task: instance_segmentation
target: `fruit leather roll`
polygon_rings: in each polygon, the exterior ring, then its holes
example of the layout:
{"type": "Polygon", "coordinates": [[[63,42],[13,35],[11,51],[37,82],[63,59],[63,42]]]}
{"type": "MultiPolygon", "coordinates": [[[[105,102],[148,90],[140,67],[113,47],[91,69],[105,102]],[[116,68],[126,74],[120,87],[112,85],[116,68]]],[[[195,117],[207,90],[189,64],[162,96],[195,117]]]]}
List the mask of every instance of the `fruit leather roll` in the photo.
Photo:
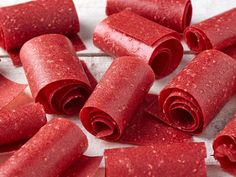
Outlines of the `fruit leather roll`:
{"type": "Polygon", "coordinates": [[[18,142],[22,140],[26,140],[36,134],[39,129],[47,122],[46,116],[42,105],[38,104],[32,104],[34,103],[23,106],[20,106],[17,108],[13,110],[9,111],[1,111],[0,114],[0,129],[5,131],[0,131],[0,146],[18,142]]]}
{"type": "Polygon", "coordinates": [[[206,170],[205,160],[206,156],[206,149],[204,143],[178,143],[174,144],[160,144],[152,146],[143,146],[128,148],[121,148],[105,150],[104,157],[105,155],[105,161],[106,177],[119,177],[121,176],[132,177],[136,176],[141,177],[145,177],[150,176],[155,177],[159,176],[164,177],[185,177],[189,176],[194,177],[207,177],[206,170]]]}
{"type": "Polygon", "coordinates": [[[236,93],[236,61],[228,55],[216,50],[206,50],[197,56],[161,91],[159,100],[161,108],[166,115],[162,118],[164,122],[182,130],[194,134],[200,134],[203,130],[216,115],[227,101],[236,93]]]}
{"type": "Polygon", "coordinates": [[[213,143],[214,155],[215,159],[219,161],[221,165],[221,166],[225,171],[229,172],[235,176],[236,174],[235,164],[236,160],[235,148],[236,148],[236,124],[236,114],[235,116],[225,127],[219,134],[216,138],[213,143]]]}
{"type": "Polygon", "coordinates": [[[79,22],[75,7],[72,0],[38,0],[36,1],[32,1],[11,6],[5,7],[0,8],[0,46],[6,50],[10,54],[15,65],[21,65],[20,61],[18,57],[18,53],[20,48],[24,43],[32,38],[43,34],[56,33],[67,35],[69,37],[74,41],[77,46],[76,49],[82,49],[83,45],[77,35],[80,29],[79,22]]]}
{"type": "Polygon", "coordinates": [[[192,16],[192,8],[191,1],[189,0],[155,0],[107,0],[106,13],[108,15],[114,14],[126,9],[132,10],[134,12],[142,16],[174,30],[181,32],[190,24],[192,16]]]}
{"type": "Polygon", "coordinates": [[[127,56],[134,56],[139,58],[149,64],[152,68],[155,73],[157,78],[161,78],[171,73],[179,64],[182,58],[183,54],[183,48],[180,42],[180,37],[178,33],[174,31],[151,21],[129,11],[123,11],[119,13],[110,16],[97,25],[94,33],[93,40],[95,45],[103,51],[108,54],[114,57],[127,56]]]}
{"type": "Polygon", "coordinates": [[[40,129],[38,133],[34,136],[24,145],[9,158],[0,168],[0,176],[8,177],[19,176],[30,177],[34,176],[47,177],[53,177],[61,175],[79,156],[81,156],[86,149],[88,144],[86,136],[83,133],[75,124],[65,119],[60,118],[56,119],[53,119],[40,129]]]}
{"type": "Polygon", "coordinates": [[[145,97],[154,81],[154,74],[150,66],[141,60],[137,58],[133,57],[121,57],[116,59],[115,59],[100,81],[92,94],[88,100],[83,108],[81,109],[80,116],[81,121],[85,128],[92,134],[100,138],[108,140],[114,141],[119,139],[123,133],[124,129],[131,120],[145,97]]]}
{"type": "Polygon", "coordinates": [[[187,43],[187,44],[192,51],[198,53],[205,50],[210,49],[212,49],[223,50],[232,45],[236,42],[236,8],[234,8],[230,10],[218,15],[201,22],[197,24],[195,24],[185,29],[184,33],[184,37],[187,43]]]}
{"type": "Polygon", "coordinates": [[[21,59],[29,84],[32,94],[36,102],[41,103],[44,107],[47,113],[68,114],[70,115],[78,113],[82,107],[89,96],[92,90],[89,80],[83,68],[82,63],[78,60],[75,52],[71,43],[68,38],[62,35],[56,34],[49,34],[47,35],[43,35],[32,39],[23,45],[20,54],[21,59]]]}

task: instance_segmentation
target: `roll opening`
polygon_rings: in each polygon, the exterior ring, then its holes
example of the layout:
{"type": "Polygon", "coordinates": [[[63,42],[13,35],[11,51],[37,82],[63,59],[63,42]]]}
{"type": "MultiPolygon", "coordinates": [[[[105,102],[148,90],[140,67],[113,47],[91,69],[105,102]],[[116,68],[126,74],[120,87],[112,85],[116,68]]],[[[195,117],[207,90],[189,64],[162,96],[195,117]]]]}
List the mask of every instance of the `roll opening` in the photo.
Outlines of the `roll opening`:
{"type": "Polygon", "coordinates": [[[168,52],[163,51],[161,52],[160,52],[156,55],[151,64],[151,66],[155,74],[158,76],[162,75],[166,70],[169,66],[170,58],[170,56],[168,52]]]}
{"type": "Polygon", "coordinates": [[[173,123],[178,127],[180,127],[184,129],[188,129],[190,126],[191,128],[194,123],[194,120],[192,116],[187,110],[181,108],[178,108],[171,110],[170,114],[172,122],[173,123]]]}

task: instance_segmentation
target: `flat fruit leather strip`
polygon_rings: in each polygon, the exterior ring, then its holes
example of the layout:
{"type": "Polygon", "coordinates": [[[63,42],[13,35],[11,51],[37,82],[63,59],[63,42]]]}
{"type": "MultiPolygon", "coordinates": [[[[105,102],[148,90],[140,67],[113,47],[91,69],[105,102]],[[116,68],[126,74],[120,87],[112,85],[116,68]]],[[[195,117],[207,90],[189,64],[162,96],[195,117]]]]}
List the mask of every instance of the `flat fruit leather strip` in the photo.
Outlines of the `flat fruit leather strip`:
{"type": "Polygon", "coordinates": [[[88,78],[82,64],[78,59],[71,43],[68,38],[62,35],[56,34],[49,34],[47,35],[43,35],[32,39],[23,45],[20,54],[21,59],[28,81],[33,97],[35,101],[40,103],[44,106],[46,113],[62,114],[66,114],[70,115],[78,113],[91,93],[92,89],[88,78]]]}
{"type": "Polygon", "coordinates": [[[150,88],[154,81],[154,74],[150,66],[141,60],[137,58],[133,57],[122,57],[115,59],[100,81],[92,94],[89,98],[85,105],[81,110],[80,115],[80,119],[85,128],[92,134],[98,137],[106,140],[115,141],[119,139],[123,133],[124,129],[131,120],[135,114],[145,96],[148,92],[150,88]]]}
{"type": "Polygon", "coordinates": [[[153,176],[170,177],[172,176],[177,177],[185,177],[189,176],[194,177],[207,177],[206,170],[205,160],[206,156],[206,149],[204,143],[176,143],[174,144],[169,144],[150,146],[143,146],[128,148],[124,148],[112,149],[106,150],[104,154],[105,158],[106,177],[132,177],[136,176],[141,177],[153,176]]]}
{"type": "Polygon", "coordinates": [[[41,127],[46,124],[47,121],[45,113],[42,105],[38,104],[32,104],[34,103],[23,106],[20,106],[17,108],[13,110],[9,111],[1,111],[0,114],[0,129],[4,131],[0,131],[0,152],[3,152],[2,151],[6,145],[8,145],[22,141],[24,141],[30,138],[35,134],[36,134],[41,127]]]}
{"type": "Polygon", "coordinates": [[[172,30],[167,28],[129,11],[124,11],[112,15],[107,18],[97,25],[94,33],[93,40],[94,44],[103,51],[108,54],[114,57],[129,56],[134,56],[138,57],[143,60],[151,66],[155,73],[157,78],[163,77],[169,74],[176,69],[180,62],[182,58],[183,54],[183,49],[182,45],[180,41],[180,37],[178,33],[172,30]]]}
{"type": "Polygon", "coordinates": [[[77,35],[80,30],[79,21],[74,4],[72,0],[37,0],[6,7],[0,7],[0,46],[6,50],[12,57],[14,65],[20,65],[21,63],[18,56],[19,50],[24,43],[34,37],[45,34],[57,33],[66,35],[74,41],[76,49],[84,49],[82,42],[77,35]]]}
{"type": "Polygon", "coordinates": [[[234,8],[230,10],[218,15],[201,22],[197,24],[195,24],[185,29],[184,33],[184,37],[186,41],[186,42],[191,50],[197,53],[208,49],[212,49],[223,50],[232,45],[236,43],[236,8],[234,8]]]}
{"type": "Polygon", "coordinates": [[[8,177],[19,176],[30,177],[34,176],[47,177],[52,177],[61,175],[75,160],[82,155],[87,148],[88,144],[87,138],[81,130],[75,124],[68,120],[62,118],[58,118],[52,120],[40,129],[38,133],[34,136],[25,144],[8,159],[0,168],[0,176],[8,177]]]}
{"type": "Polygon", "coordinates": [[[157,99],[158,96],[156,95],[151,94],[147,94],[142,104],[134,117],[127,127],[126,127],[124,132],[119,142],[128,144],[141,145],[150,145],[168,143],[168,144],[173,143],[178,143],[182,142],[191,141],[192,140],[191,136],[181,131],[171,127],[161,121],[156,119],[155,117],[150,115],[146,110],[149,106],[150,104],[154,103],[154,102],[158,104],[157,99]]]}
{"type": "Polygon", "coordinates": [[[236,61],[228,55],[216,50],[206,50],[197,56],[161,91],[159,100],[161,108],[166,115],[163,120],[165,122],[181,130],[194,134],[200,134],[221,109],[224,105],[236,92],[236,61]]]}
{"type": "Polygon", "coordinates": [[[85,156],[83,155],[66,170],[63,175],[59,176],[62,177],[95,177],[96,174],[99,168],[99,166],[101,162],[103,157],[98,156],[92,157],[85,156]]]}
{"type": "Polygon", "coordinates": [[[215,159],[219,161],[221,165],[222,168],[226,171],[236,176],[236,167],[235,169],[236,161],[236,114],[235,116],[225,127],[219,134],[215,139],[213,143],[214,155],[215,159]]]}
{"type": "Polygon", "coordinates": [[[86,64],[83,60],[80,60],[83,66],[83,68],[90,82],[91,87],[94,89],[95,88],[97,84],[97,80],[96,79],[92,74],[86,64]]]}
{"type": "Polygon", "coordinates": [[[128,9],[142,16],[169,28],[170,28],[179,32],[183,32],[184,29],[190,24],[192,16],[192,8],[191,1],[189,0],[155,0],[107,0],[106,13],[108,15],[112,15],[112,14],[120,12],[120,11],[128,9]]]}
{"type": "Polygon", "coordinates": [[[28,85],[23,84],[19,84],[14,82],[10,80],[9,80],[2,75],[0,73],[0,110],[1,110],[5,107],[10,103],[18,96],[24,91],[27,86],[28,85]]]}

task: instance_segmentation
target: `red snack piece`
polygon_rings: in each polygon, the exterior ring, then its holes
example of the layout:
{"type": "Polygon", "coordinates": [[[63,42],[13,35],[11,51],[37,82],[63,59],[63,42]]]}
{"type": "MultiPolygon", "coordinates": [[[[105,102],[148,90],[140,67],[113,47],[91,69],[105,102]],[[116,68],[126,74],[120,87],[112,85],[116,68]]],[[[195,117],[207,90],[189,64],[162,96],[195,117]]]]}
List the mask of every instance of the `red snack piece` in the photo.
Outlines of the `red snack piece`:
{"type": "Polygon", "coordinates": [[[20,55],[23,66],[24,67],[29,84],[33,97],[35,101],[41,103],[44,107],[47,113],[66,114],[70,115],[78,113],[84,104],[90,94],[92,90],[90,83],[84,70],[82,63],[78,60],[75,52],[70,41],[65,36],[56,34],[48,34],[50,35],[45,35],[34,38],[29,41],[25,43],[21,50],[20,55]]]}
{"type": "Polygon", "coordinates": [[[81,156],[86,149],[88,144],[86,136],[83,133],[75,124],[65,119],[59,118],[57,119],[53,119],[40,129],[38,133],[34,136],[24,145],[9,158],[0,168],[0,176],[8,177],[17,176],[31,177],[34,176],[48,177],[57,176],[61,175],[76,159],[77,157],[81,156]]]}
{"type": "Polygon", "coordinates": [[[4,111],[0,112],[0,129],[5,131],[0,131],[0,146],[16,142],[23,140],[26,140],[36,134],[39,129],[47,122],[46,116],[44,111],[42,105],[38,104],[30,104],[22,107],[19,107],[11,111],[4,111]]]}
{"type": "Polygon", "coordinates": [[[104,156],[105,154],[106,177],[117,177],[121,176],[132,177],[137,176],[141,177],[154,176],[168,177],[172,176],[179,177],[189,176],[194,177],[207,177],[206,170],[205,160],[206,156],[206,149],[204,143],[178,143],[169,145],[169,144],[150,146],[143,146],[128,148],[110,149],[105,151],[104,156]]]}
{"type": "MultiPolygon", "coordinates": [[[[32,38],[40,35],[47,34],[55,33],[67,35],[68,37],[72,36],[72,41],[75,41],[76,45],[81,44],[81,40],[76,35],[80,30],[78,17],[76,11],[75,7],[72,0],[39,0],[33,1],[16,5],[5,7],[0,8],[0,46],[10,53],[10,55],[13,56],[13,63],[16,65],[20,65],[20,61],[18,56],[19,50],[24,43],[32,38]]],[[[78,49],[82,47],[77,47],[78,49]]]]}
{"type": "Polygon", "coordinates": [[[27,86],[27,85],[15,83],[15,82],[9,80],[0,74],[0,110],[7,106],[7,105],[11,102],[18,96],[22,93],[27,86]]]}
{"type": "Polygon", "coordinates": [[[223,106],[236,92],[236,61],[228,55],[216,50],[208,50],[201,53],[186,66],[160,93],[160,105],[166,115],[163,120],[165,122],[181,130],[194,134],[200,134],[203,130],[220,110],[223,106]]]}
{"type": "Polygon", "coordinates": [[[192,8],[191,1],[189,0],[174,0],[176,1],[170,0],[127,0],[107,0],[106,13],[108,15],[114,14],[126,9],[132,10],[134,12],[142,16],[174,30],[181,32],[190,24],[192,16],[192,8]]]}
{"type": "Polygon", "coordinates": [[[212,49],[223,50],[232,45],[236,42],[236,8],[234,8],[230,10],[199,23],[191,26],[185,29],[184,33],[184,37],[186,41],[186,42],[191,50],[197,53],[208,49],[212,49]]]}
{"type": "MultiPolygon", "coordinates": [[[[149,106],[153,104],[158,105],[157,99],[158,95],[148,94],[145,98],[142,104],[136,114],[133,118],[132,120],[126,128],[119,142],[127,144],[144,145],[149,145],[158,144],[169,143],[167,144],[174,143],[178,143],[182,142],[191,141],[192,137],[189,135],[181,131],[167,125],[162,122],[163,121],[158,120],[152,115],[148,112],[147,113],[147,108],[149,108],[149,106]]],[[[159,113],[162,110],[158,110],[159,113]]],[[[159,106],[155,108],[159,108],[159,106]]]]}
{"type": "Polygon", "coordinates": [[[89,98],[84,107],[81,109],[80,116],[81,121],[85,128],[92,134],[100,138],[108,140],[118,140],[122,135],[124,130],[127,125],[131,120],[145,97],[154,81],[154,74],[150,66],[149,66],[139,59],[134,57],[121,57],[116,59],[115,59],[100,81],[92,94],[89,98]]]}
{"type": "Polygon", "coordinates": [[[183,48],[181,43],[179,34],[176,32],[151,21],[129,11],[124,11],[112,15],[107,18],[98,25],[95,30],[93,38],[94,44],[103,51],[108,54],[114,57],[127,56],[134,56],[138,57],[143,60],[151,66],[157,78],[161,78],[171,73],[179,64],[182,58],[183,54],[183,48]]]}
{"type": "Polygon", "coordinates": [[[98,156],[94,157],[82,156],[80,158],[69,167],[70,168],[66,170],[64,174],[59,177],[95,177],[95,175],[97,172],[100,164],[103,157],[98,156]]]}
{"type": "Polygon", "coordinates": [[[228,172],[235,176],[236,174],[235,161],[236,163],[236,141],[235,143],[236,135],[236,115],[225,127],[219,134],[216,138],[213,143],[214,155],[215,159],[219,161],[223,169],[228,172]]]}

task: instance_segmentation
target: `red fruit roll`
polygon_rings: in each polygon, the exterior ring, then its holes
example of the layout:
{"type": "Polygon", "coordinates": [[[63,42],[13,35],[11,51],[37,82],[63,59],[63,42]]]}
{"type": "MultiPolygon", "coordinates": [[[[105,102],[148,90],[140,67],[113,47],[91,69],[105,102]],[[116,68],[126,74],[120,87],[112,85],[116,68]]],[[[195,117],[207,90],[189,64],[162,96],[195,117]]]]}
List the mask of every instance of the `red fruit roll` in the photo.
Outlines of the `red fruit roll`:
{"type": "Polygon", "coordinates": [[[104,155],[105,157],[105,161],[106,177],[119,177],[121,176],[132,177],[136,176],[141,177],[146,177],[148,176],[155,177],[159,176],[164,177],[185,177],[189,176],[194,177],[207,177],[206,170],[205,160],[206,156],[206,149],[204,143],[177,143],[175,144],[162,144],[151,146],[143,146],[128,148],[110,149],[105,151],[104,155]]]}
{"type": "Polygon", "coordinates": [[[25,43],[20,52],[20,56],[29,84],[33,97],[35,101],[41,103],[44,107],[47,113],[66,114],[70,115],[78,113],[82,107],[89,96],[92,90],[91,86],[83,67],[82,63],[78,60],[75,52],[71,43],[68,38],[62,35],[54,34],[50,34],[46,35],[43,35],[32,39],[26,43],[25,43]]]}
{"type": "Polygon", "coordinates": [[[20,61],[18,55],[19,50],[24,43],[34,37],[45,34],[56,33],[63,34],[73,38],[72,40],[78,45],[82,46],[82,42],[80,40],[77,35],[80,29],[79,22],[75,7],[72,0],[38,0],[6,7],[0,8],[0,46],[10,53],[12,55],[13,63],[16,65],[20,65],[20,61]]]}
{"type": "Polygon", "coordinates": [[[52,177],[61,175],[79,156],[81,156],[86,149],[88,144],[86,136],[83,133],[75,124],[68,120],[60,118],[56,119],[53,119],[40,129],[38,133],[34,136],[24,145],[9,158],[0,168],[0,176],[8,177],[17,176],[31,177],[33,176],[48,177],[52,177]]]}
{"type": "Polygon", "coordinates": [[[118,140],[122,135],[124,130],[127,125],[131,120],[145,97],[154,81],[154,74],[150,66],[149,66],[139,59],[134,57],[121,57],[114,60],[114,61],[106,72],[85,105],[82,109],[80,113],[80,118],[82,123],[87,130],[92,134],[100,138],[113,141],[118,140]]]}
{"type": "Polygon", "coordinates": [[[187,44],[192,51],[198,53],[205,50],[210,49],[212,49],[223,50],[232,45],[236,42],[236,8],[234,8],[230,10],[199,23],[191,26],[185,29],[184,33],[184,37],[186,41],[187,44]]]}
{"type": "Polygon", "coordinates": [[[5,131],[0,131],[0,146],[17,142],[22,140],[26,140],[36,134],[39,129],[47,122],[46,116],[42,105],[38,104],[28,104],[30,105],[21,106],[13,110],[9,111],[1,111],[0,114],[0,129],[5,131]]]}
{"type": "Polygon", "coordinates": [[[236,173],[235,165],[236,159],[236,155],[235,151],[236,147],[236,123],[236,114],[235,116],[225,127],[219,134],[216,138],[213,143],[214,155],[215,159],[219,161],[221,165],[222,168],[226,171],[234,175],[235,177],[236,173]]]}
{"type": "Polygon", "coordinates": [[[123,10],[128,9],[142,16],[160,24],[167,27],[182,33],[184,29],[190,24],[192,16],[192,8],[191,1],[189,0],[134,0],[107,0],[106,13],[108,15],[113,15],[111,14],[117,13],[123,10]]]}
{"type": "Polygon", "coordinates": [[[108,54],[114,57],[129,56],[134,56],[139,58],[149,64],[152,68],[155,73],[157,78],[161,78],[169,74],[176,69],[180,62],[182,58],[183,54],[183,48],[180,41],[180,37],[178,33],[174,31],[151,21],[129,11],[124,11],[112,15],[107,18],[97,25],[94,33],[93,40],[95,45],[103,51],[108,54]]]}
{"type": "Polygon", "coordinates": [[[224,105],[236,92],[236,61],[228,55],[216,50],[208,50],[201,53],[194,59],[161,91],[159,100],[161,108],[166,115],[163,119],[163,121],[181,130],[194,134],[200,134],[204,129],[216,115],[224,105]]]}

